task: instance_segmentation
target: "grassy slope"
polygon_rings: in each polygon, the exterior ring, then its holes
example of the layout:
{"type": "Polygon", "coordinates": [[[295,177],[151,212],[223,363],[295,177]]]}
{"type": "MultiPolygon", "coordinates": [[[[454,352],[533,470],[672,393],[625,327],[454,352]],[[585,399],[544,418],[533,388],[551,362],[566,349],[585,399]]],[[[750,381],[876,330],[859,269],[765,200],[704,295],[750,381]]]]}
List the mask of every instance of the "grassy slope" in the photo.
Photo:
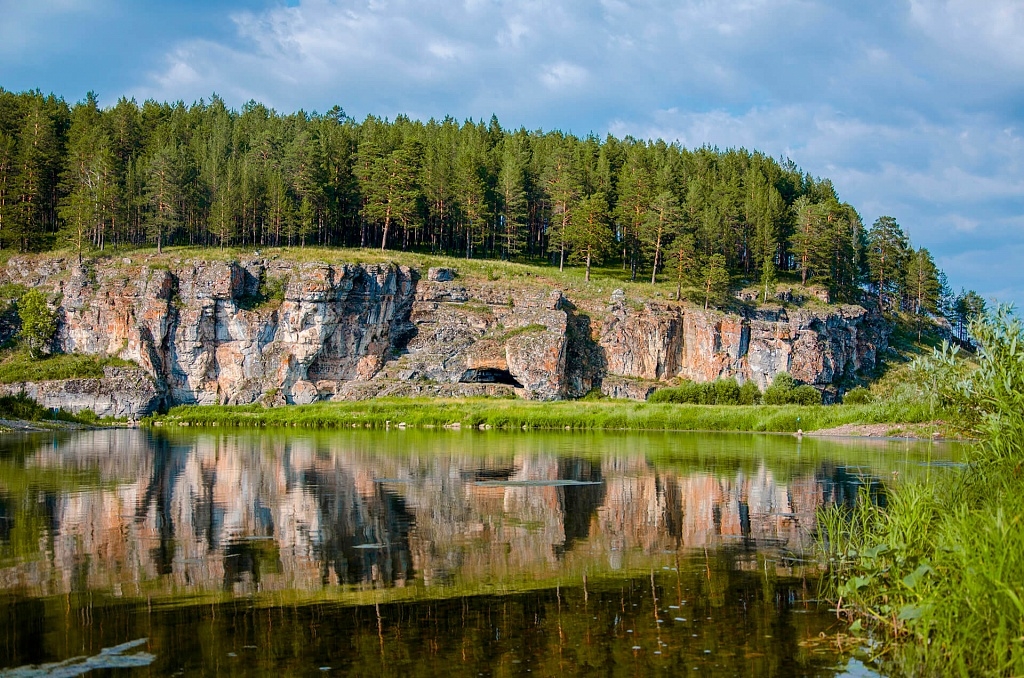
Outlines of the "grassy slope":
{"type": "Polygon", "coordinates": [[[11,351],[0,354],[0,384],[84,378],[102,378],[104,374],[103,368],[107,366],[116,367],[136,366],[134,363],[116,358],[77,354],[58,354],[39,359],[32,358],[26,351],[11,351]]]}

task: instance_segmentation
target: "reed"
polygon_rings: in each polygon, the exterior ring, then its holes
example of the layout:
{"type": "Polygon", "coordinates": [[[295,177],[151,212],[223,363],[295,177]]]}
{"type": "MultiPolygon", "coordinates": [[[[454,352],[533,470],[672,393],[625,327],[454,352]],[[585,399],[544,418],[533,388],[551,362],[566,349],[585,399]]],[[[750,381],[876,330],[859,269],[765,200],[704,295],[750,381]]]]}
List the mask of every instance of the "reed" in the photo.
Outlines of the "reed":
{"type": "MultiPolygon", "coordinates": [[[[978,368],[959,391],[977,412],[976,431],[983,441],[971,449],[966,469],[933,482],[902,483],[890,489],[884,502],[861,501],[853,510],[831,509],[819,515],[819,540],[830,566],[824,590],[854,632],[869,630],[877,641],[874,652],[887,672],[917,675],[1024,675],[1024,470],[1024,332],[1019,320],[1002,308],[971,329],[982,345],[978,368]]],[[[955,367],[949,375],[964,378],[955,367]]]]}

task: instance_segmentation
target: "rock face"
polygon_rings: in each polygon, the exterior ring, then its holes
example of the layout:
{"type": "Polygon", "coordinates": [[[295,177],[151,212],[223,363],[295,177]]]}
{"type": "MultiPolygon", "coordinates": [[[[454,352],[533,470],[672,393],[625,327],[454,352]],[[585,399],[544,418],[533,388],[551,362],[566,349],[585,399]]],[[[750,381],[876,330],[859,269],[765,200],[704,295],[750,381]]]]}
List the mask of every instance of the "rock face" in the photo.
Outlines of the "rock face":
{"type": "Polygon", "coordinates": [[[0,385],[0,395],[16,395],[23,392],[46,408],[63,409],[74,412],[89,409],[101,417],[109,417],[133,419],[154,410],[161,404],[162,394],[153,378],[139,368],[119,368],[105,367],[105,378],[75,379],[7,384],[0,385]]]}
{"type": "MultiPolygon", "coordinates": [[[[94,261],[81,265],[63,260],[13,257],[0,273],[0,281],[47,289],[59,301],[57,342],[62,351],[115,356],[137,362],[156,393],[143,406],[138,398],[102,404],[97,394],[89,408],[136,414],[158,406],[183,403],[295,403],[389,395],[505,395],[548,400],[581,397],[596,387],[615,397],[645,398],[656,385],[679,377],[704,382],[721,377],[752,380],[763,389],[783,370],[804,382],[824,388],[874,366],[878,352],[887,346],[888,328],[880,317],[856,305],[814,310],[765,307],[737,316],[670,302],[631,302],[617,289],[610,303],[578,301],[538,282],[465,281],[450,269],[431,269],[425,278],[409,267],[386,264],[297,263],[276,259],[229,262],[153,259],[94,261]]],[[[66,395],[65,406],[72,405],[89,400],[66,395]]],[[[113,375],[103,388],[117,389],[113,375]]]]}

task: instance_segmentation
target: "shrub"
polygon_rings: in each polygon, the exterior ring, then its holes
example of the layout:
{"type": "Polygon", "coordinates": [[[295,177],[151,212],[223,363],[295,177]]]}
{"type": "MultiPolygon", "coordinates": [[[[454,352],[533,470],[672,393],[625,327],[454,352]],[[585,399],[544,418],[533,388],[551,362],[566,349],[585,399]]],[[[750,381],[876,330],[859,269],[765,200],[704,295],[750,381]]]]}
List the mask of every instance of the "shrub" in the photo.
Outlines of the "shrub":
{"type": "Polygon", "coordinates": [[[783,387],[773,384],[766,389],[762,395],[763,403],[767,405],[783,405],[788,403],[789,394],[792,389],[787,389],[783,387]]]}
{"type": "Polygon", "coordinates": [[[18,311],[21,322],[21,336],[32,358],[39,358],[47,351],[56,331],[56,318],[54,313],[49,307],[45,296],[40,290],[30,290],[24,294],[18,303],[18,311]]]}
{"type": "Polygon", "coordinates": [[[741,388],[734,378],[717,380],[711,384],[715,400],[714,404],[723,405],[735,405],[740,403],[741,388]]]}
{"type": "Polygon", "coordinates": [[[677,387],[664,388],[658,390],[649,397],[649,402],[660,403],[691,404],[705,404],[707,397],[705,384],[699,384],[688,381],[684,381],[677,387]]]}
{"type": "Polygon", "coordinates": [[[822,393],[811,385],[797,385],[792,376],[784,372],[778,374],[773,382],[763,394],[763,403],[769,405],[783,405],[787,404],[810,405],[820,405],[822,401],[822,393]]]}
{"type": "Polygon", "coordinates": [[[808,385],[800,385],[789,391],[787,402],[792,404],[805,405],[822,405],[822,395],[820,391],[812,386],[808,385]]]}
{"type": "Polygon", "coordinates": [[[844,396],[843,401],[846,404],[866,404],[871,402],[873,398],[869,390],[863,387],[857,387],[847,392],[844,396]]]}
{"type": "Polygon", "coordinates": [[[744,405],[751,405],[760,404],[762,400],[762,395],[756,384],[752,381],[747,381],[739,388],[739,404],[744,405]]]}

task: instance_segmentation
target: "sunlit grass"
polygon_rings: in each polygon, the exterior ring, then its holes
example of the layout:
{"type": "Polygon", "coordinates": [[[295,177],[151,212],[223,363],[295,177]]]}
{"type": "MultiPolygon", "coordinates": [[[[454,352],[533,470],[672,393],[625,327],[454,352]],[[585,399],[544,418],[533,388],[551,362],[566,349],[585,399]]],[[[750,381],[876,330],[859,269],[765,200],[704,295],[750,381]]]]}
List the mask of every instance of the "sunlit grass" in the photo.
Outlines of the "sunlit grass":
{"type": "Polygon", "coordinates": [[[854,423],[912,423],[928,421],[930,416],[926,405],[884,402],[845,406],[754,405],[750,406],[684,405],[624,401],[538,402],[479,398],[445,399],[384,398],[353,402],[319,403],[309,405],[269,408],[257,405],[235,406],[180,406],[151,421],[164,425],[255,427],[295,427],[317,429],[399,426],[452,426],[544,430],[678,430],[784,432],[809,431],[854,423]]]}

